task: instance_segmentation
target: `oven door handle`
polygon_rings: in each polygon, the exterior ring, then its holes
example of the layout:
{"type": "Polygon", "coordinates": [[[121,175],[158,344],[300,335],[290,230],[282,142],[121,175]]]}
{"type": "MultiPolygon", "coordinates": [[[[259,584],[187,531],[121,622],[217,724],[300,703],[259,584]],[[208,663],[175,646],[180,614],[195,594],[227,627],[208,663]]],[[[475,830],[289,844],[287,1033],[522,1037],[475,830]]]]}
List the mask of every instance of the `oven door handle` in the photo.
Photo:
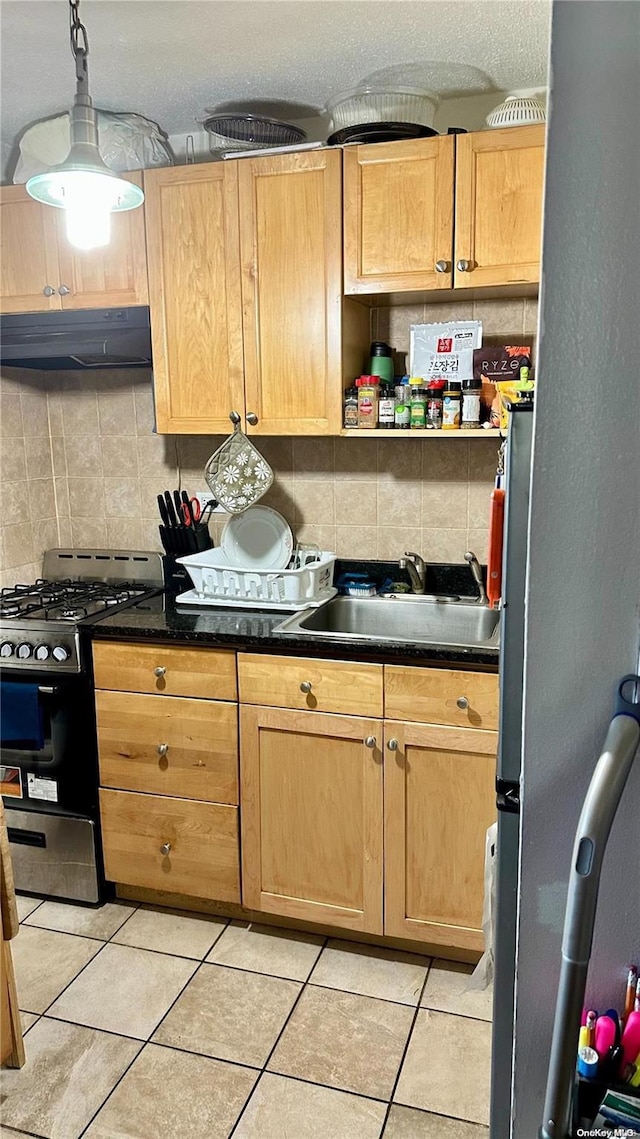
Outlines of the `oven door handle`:
{"type": "Polygon", "coordinates": [[[8,841],[19,845],[23,845],[33,847],[46,848],[46,836],[44,832],[8,827],[7,830],[8,841]]]}
{"type": "Polygon", "coordinates": [[[53,696],[59,694],[59,689],[55,687],[49,686],[42,686],[38,685],[38,693],[41,695],[53,696]]]}

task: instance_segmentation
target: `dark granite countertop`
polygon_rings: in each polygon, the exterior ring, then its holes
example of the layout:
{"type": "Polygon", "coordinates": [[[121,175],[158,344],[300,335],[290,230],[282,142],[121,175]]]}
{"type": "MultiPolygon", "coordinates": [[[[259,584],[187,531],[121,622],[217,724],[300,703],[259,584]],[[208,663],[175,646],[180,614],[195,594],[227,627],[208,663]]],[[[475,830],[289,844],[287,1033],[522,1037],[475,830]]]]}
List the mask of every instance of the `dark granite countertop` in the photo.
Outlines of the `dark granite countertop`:
{"type": "Polygon", "coordinates": [[[218,646],[246,650],[337,659],[457,666],[497,672],[499,656],[499,649],[480,649],[396,642],[369,642],[335,639],[328,641],[311,635],[276,633],[275,628],[289,614],[271,611],[176,606],[174,595],[167,593],[118,611],[90,626],[93,639],[125,639],[129,641],[173,642],[177,644],[218,646]]]}

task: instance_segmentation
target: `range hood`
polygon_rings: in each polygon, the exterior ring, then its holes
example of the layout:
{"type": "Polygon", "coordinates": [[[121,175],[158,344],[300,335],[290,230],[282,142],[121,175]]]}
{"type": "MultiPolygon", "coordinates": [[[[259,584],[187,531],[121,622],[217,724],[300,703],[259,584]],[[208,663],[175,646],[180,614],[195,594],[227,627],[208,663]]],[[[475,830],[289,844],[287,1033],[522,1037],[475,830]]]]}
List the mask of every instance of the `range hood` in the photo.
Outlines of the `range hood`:
{"type": "Polygon", "coordinates": [[[2,317],[0,332],[0,363],[7,366],[46,370],[86,369],[149,366],[151,362],[149,307],[134,307],[6,315],[2,317]]]}

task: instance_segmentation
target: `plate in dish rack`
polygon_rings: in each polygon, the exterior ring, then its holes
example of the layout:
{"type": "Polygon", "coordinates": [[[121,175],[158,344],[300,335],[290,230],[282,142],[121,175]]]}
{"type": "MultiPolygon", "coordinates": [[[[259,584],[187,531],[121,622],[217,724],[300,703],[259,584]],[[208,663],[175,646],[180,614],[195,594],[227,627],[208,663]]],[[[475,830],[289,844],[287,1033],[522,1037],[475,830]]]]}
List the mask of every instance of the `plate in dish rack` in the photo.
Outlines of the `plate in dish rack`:
{"type": "Polygon", "coordinates": [[[293,553],[293,537],[291,529],[285,518],[278,512],[268,506],[255,506],[232,518],[227,522],[222,532],[220,545],[231,567],[246,569],[278,570],[287,568],[293,553]]]}

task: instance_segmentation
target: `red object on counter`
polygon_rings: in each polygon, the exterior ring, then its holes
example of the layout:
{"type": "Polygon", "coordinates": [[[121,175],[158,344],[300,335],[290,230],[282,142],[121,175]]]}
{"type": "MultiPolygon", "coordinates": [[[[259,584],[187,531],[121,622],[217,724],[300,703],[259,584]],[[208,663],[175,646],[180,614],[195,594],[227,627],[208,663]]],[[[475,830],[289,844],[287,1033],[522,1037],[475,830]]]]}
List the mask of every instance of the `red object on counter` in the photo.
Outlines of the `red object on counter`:
{"type": "Polygon", "coordinates": [[[497,487],[491,492],[489,530],[489,542],[487,576],[487,596],[491,609],[495,608],[501,596],[502,578],[502,568],[505,490],[497,487]]]}

